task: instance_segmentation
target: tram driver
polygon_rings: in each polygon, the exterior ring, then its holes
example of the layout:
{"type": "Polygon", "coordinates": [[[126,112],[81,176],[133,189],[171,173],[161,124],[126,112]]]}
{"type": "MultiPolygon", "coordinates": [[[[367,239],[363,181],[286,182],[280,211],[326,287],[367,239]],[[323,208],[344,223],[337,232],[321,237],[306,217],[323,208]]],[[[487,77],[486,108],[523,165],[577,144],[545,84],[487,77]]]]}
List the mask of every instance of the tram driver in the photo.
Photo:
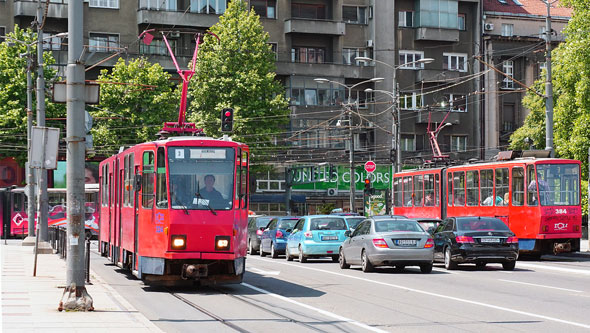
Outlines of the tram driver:
{"type": "Polygon", "coordinates": [[[199,189],[199,193],[202,198],[209,200],[209,205],[213,208],[223,208],[227,204],[227,200],[225,200],[220,192],[216,190],[214,186],[215,180],[215,176],[211,174],[207,174],[204,178],[205,186],[199,189]]]}

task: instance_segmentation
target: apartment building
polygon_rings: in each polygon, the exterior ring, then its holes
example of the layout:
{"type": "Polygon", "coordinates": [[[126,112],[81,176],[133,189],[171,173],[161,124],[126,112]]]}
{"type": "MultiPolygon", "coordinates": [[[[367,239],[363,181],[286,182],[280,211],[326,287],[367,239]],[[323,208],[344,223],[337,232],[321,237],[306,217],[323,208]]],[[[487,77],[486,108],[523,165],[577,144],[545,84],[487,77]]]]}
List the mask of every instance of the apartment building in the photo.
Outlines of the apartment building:
{"type": "MultiPolygon", "coordinates": [[[[530,87],[536,80],[542,77],[545,66],[545,45],[547,6],[542,0],[483,0],[484,13],[483,18],[483,40],[485,61],[523,84],[522,85],[506,76],[500,74],[495,71],[487,71],[485,75],[485,90],[486,94],[485,103],[485,138],[486,156],[493,156],[500,150],[505,149],[509,143],[509,137],[518,127],[522,126],[529,111],[520,103],[526,92],[526,87],[530,87]]],[[[572,10],[555,3],[550,10],[552,29],[551,33],[552,49],[566,38],[562,32],[572,15],[572,10]]]]}

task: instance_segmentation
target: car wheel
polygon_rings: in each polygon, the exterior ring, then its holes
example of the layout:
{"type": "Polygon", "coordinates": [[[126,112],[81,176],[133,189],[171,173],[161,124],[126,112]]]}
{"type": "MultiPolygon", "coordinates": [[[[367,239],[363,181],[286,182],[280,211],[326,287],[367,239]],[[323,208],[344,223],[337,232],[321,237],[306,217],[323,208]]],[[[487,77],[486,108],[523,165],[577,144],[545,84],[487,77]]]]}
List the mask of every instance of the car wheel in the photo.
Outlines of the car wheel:
{"type": "Polygon", "coordinates": [[[259,253],[261,257],[265,257],[266,255],[266,254],[263,250],[262,244],[261,242],[259,249],[259,253]]]}
{"type": "Polygon", "coordinates": [[[289,249],[287,245],[286,247],[285,253],[286,257],[286,260],[289,261],[293,261],[293,258],[289,252],[289,249]]]}
{"type": "Polygon", "coordinates": [[[249,254],[253,255],[258,254],[255,252],[257,252],[254,248],[252,241],[250,239],[249,244],[249,254]]]}
{"type": "Polygon", "coordinates": [[[303,253],[301,246],[299,246],[299,262],[301,263],[305,263],[307,262],[307,258],[303,253]]]}
{"type": "Polygon", "coordinates": [[[511,262],[506,262],[502,263],[503,269],[506,270],[510,270],[508,271],[514,270],[516,263],[516,261],[509,261],[511,262]]]}
{"type": "Polygon", "coordinates": [[[453,270],[457,268],[457,263],[451,260],[451,252],[450,247],[447,247],[445,250],[444,255],[444,259],[445,269],[449,270],[453,270]]]}
{"type": "Polygon", "coordinates": [[[487,263],[483,262],[480,262],[476,263],[476,268],[479,270],[484,270],[486,266],[487,263]]]}
{"type": "Polygon", "coordinates": [[[374,269],[373,265],[371,263],[365,250],[363,250],[361,256],[361,263],[363,272],[367,273],[368,272],[372,272],[374,269]]]}
{"type": "Polygon", "coordinates": [[[278,258],[278,254],[275,249],[274,244],[271,244],[271,254],[270,252],[271,257],[275,259],[278,258]]]}
{"type": "Polygon", "coordinates": [[[403,272],[405,268],[405,266],[403,265],[397,265],[394,267],[394,271],[398,273],[403,272]]]}
{"type": "Polygon", "coordinates": [[[420,267],[421,273],[426,274],[431,273],[433,268],[433,264],[431,263],[429,264],[424,264],[420,265],[420,267]]]}
{"type": "Polygon", "coordinates": [[[350,268],[350,265],[346,263],[346,262],[342,249],[340,249],[338,259],[339,265],[341,269],[346,269],[350,268]]]}

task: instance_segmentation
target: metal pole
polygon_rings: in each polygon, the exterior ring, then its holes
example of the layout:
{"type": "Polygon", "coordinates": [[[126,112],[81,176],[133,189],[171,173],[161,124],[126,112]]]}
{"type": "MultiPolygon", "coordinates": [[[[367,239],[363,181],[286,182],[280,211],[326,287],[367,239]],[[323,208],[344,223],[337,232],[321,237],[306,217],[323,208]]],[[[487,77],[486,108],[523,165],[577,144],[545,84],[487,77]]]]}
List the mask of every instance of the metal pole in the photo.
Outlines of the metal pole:
{"type": "MultiPolygon", "coordinates": [[[[45,90],[43,54],[43,30],[40,28],[43,20],[43,13],[41,1],[39,0],[37,10],[37,35],[37,75],[37,126],[45,127],[45,90]]],[[[47,183],[47,170],[42,168],[38,172],[39,198],[39,203],[38,222],[39,226],[38,231],[38,237],[40,237],[42,242],[47,242],[48,238],[48,206],[47,183]]]]}
{"type": "MultiPolygon", "coordinates": [[[[32,72],[32,64],[29,44],[27,44],[27,122],[27,139],[28,165],[26,169],[27,175],[27,190],[28,204],[27,208],[28,222],[28,237],[35,237],[35,182],[34,169],[30,166],[31,156],[31,146],[32,120],[33,115],[32,104],[32,93],[33,87],[31,70],[32,72]]],[[[26,245],[34,245],[31,243],[27,243],[26,245]]],[[[22,245],[25,245],[24,241],[22,245]]]]}
{"type": "Polygon", "coordinates": [[[292,209],[291,205],[292,189],[292,180],[293,182],[291,168],[287,166],[285,168],[285,202],[286,214],[287,216],[291,215],[292,209]]]}
{"type": "Polygon", "coordinates": [[[401,111],[398,104],[399,90],[397,86],[396,73],[396,67],[393,71],[394,97],[395,102],[394,106],[396,110],[397,114],[397,126],[396,137],[397,135],[396,142],[396,173],[401,171],[402,160],[401,143],[401,111]]]}
{"type": "Polygon", "coordinates": [[[350,167],[350,212],[355,212],[355,192],[356,178],[354,162],[354,136],[352,124],[353,120],[352,114],[351,101],[352,87],[347,87],[349,91],[348,98],[349,127],[350,145],[349,161],[350,167]]]}
{"type": "Polygon", "coordinates": [[[93,310],[92,299],[85,289],[85,223],[84,171],[85,151],[84,109],[85,103],[85,77],[84,64],[78,61],[83,49],[83,0],[70,0],[68,7],[68,28],[69,36],[67,74],[67,122],[66,126],[67,164],[66,174],[67,190],[67,244],[66,249],[67,253],[66,262],[67,266],[66,273],[67,281],[62,300],[58,309],[66,309],[82,311],[93,310]]]}
{"type": "Polygon", "coordinates": [[[553,98],[552,83],[551,60],[551,20],[550,13],[551,3],[547,0],[546,3],[547,7],[546,28],[545,34],[546,48],[546,118],[546,145],[545,150],[549,150],[552,158],[554,157],[553,136],[553,98]]]}
{"type": "Polygon", "coordinates": [[[588,208],[588,216],[587,220],[588,222],[587,226],[587,230],[589,245],[589,249],[590,247],[590,148],[589,146],[588,153],[588,169],[589,167],[588,174],[588,186],[587,190],[588,190],[587,194],[588,208]]]}

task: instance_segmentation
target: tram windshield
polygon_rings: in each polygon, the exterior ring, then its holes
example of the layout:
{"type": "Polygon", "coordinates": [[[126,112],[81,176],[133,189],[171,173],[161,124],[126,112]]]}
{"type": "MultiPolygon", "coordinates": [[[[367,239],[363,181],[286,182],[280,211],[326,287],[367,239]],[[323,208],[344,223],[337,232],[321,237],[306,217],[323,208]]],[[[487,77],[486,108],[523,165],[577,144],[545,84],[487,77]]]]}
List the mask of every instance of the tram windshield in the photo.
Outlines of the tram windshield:
{"type": "Polygon", "coordinates": [[[234,185],[234,148],[170,147],[168,153],[171,205],[172,209],[223,210],[232,209],[232,196],[234,185]]]}
{"type": "MultiPolygon", "coordinates": [[[[544,206],[574,206],[580,204],[580,186],[579,182],[580,176],[580,172],[579,165],[575,164],[539,164],[536,168],[540,203],[544,206]]],[[[534,179],[529,185],[529,191],[536,186],[534,179]]]]}

